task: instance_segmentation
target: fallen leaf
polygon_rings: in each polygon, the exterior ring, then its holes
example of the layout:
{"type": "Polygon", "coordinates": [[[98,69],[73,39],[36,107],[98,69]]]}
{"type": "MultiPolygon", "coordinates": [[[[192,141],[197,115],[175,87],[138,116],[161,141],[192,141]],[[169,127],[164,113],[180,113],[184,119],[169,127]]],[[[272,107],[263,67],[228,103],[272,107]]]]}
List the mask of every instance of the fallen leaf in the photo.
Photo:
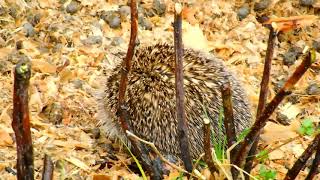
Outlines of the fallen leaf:
{"type": "Polygon", "coordinates": [[[84,170],[85,171],[89,172],[90,168],[90,167],[80,160],[76,158],[72,157],[68,158],[65,158],[65,160],[84,170]]]}
{"type": "Polygon", "coordinates": [[[8,132],[3,129],[0,129],[0,146],[5,146],[12,145],[13,143],[13,141],[11,137],[8,132]]]}
{"type": "Polygon", "coordinates": [[[300,16],[285,17],[277,18],[272,18],[270,19],[266,22],[263,24],[271,24],[275,30],[280,31],[286,32],[294,29],[304,27],[312,24],[319,17],[312,15],[304,15],[300,16]]]}
{"type": "Polygon", "coordinates": [[[55,73],[57,69],[55,65],[51,64],[46,61],[40,60],[31,60],[32,66],[33,69],[38,70],[43,73],[55,73]]]}

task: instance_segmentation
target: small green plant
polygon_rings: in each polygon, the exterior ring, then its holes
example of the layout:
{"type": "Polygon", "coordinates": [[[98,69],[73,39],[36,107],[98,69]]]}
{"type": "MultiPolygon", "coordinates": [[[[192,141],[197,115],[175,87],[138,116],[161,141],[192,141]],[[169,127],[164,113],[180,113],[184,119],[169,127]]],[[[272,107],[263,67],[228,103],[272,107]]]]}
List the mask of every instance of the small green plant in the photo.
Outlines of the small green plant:
{"type": "Polygon", "coordinates": [[[302,135],[306,135],[311,136],[313,135],[315,131],[315,127],[311,119],[305,119],[301,124],[301,125],[298,130],[298,132],[302,135]]]}
{"type": "Polygon", "coordinates": [[[225,154],[226,142],[226,138],[227,137],[223,136],[224,132],[224,127],[223,123],[224,119],[224,114],[223,109],[220,109],[218,123],[218,134],[217,132],[216,137],[220,137],[220,139],[216,140],[215,141],[214,134],[215,133],[214,130],[211,134],[212,138],[213,149],[214,148],[217,159],[221,161],[226,158],[225,154]]]}
{"type": "Polygon", "coordinates": [[[245,137],[250,131],[250,128],[245,128],[237,137],[237,142],[238,142],[242,141],[245,137]]]}
{"type": "Polygon", "coordinates": [[[256,156],[257,160],[259,160],[260,163],[262,163],[266,161],[269,157],[269,152],[267,150],[263,150],[259,152],[256,156]]]}
{"type": "Polygon", "coordinates": [[[128,151],[134,160],[138,167],[138,169],[139,169],[142,176],[142,178],[143,180],[147,180],[147,178],[143,169],[142,166],[139,161],[131,151],[130,149],[124,141],[120,138],[121,141],[128,151]]]}
{"type": "Polygon", "coordinates": [[[267,169],[266,167],[262,165],[260,168],[259,173],[259,178],[262,180],[272,180],[276,179],[276,175],[277,173],[276,171],[271,169],[267,169]]]}
{"type": "MultiPolygon", "coordinates": [[[[217,134],[215,134],[216,132],[215,131],[211,131],[211,142],[213,146],[215,152],[214,152],[218,160],[220,160],[220,161],[226,158],[225,150],[226,144],[226,138],[224,135],[224,127],[223,123],[224,121],[224,117],[223,108],[221,108],[219,113],[218,122],[218,130],[217,134]],[[220,136],[220,139],[216,139],[215,137],[219,138],[220,136]]],[[[210,116],[207,113],[205,106],[203,106],[203,110],[206,117],[207,118],[211,120],[210,116]]]]}

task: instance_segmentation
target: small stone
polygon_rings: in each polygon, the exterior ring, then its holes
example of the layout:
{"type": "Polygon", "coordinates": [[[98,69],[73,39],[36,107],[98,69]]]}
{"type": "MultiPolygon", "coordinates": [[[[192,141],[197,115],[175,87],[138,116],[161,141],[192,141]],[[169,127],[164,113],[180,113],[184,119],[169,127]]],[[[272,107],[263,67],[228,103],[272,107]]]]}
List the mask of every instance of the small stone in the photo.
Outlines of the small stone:
{"type": "Polygon", "coordinates": [[[240,21],[244,19],[249,15],[250,11],[249,7],[246,5],[243,6],[239,9],[237,14],[240,21]]]}
{"type": "Polygon", "coordinates": [[[146,30],[152,30],[153,25],[151,21],[147,18],[143,17],[139,17],[139,22],[140,26],[144,28],[146,30]]]}
{"type": "Polygon", "coordinates": [[[261,11],[267,8],[268,8],[268,7],[271,3],[271,1],[269,0],[261,0],[260,2],[256,2],[254,5],[254,10],[257,11],[261,11]]]}
{"type": "Polygon", "coordinates": [[[274,91],[277,92],[285,85],[283,84],[287,81],[284,79],[282,79],[280,80],[274,84],[274,91]]]}
{"type": "Polygon", "coordinates": [[[153,3],[153,9],[154,9],[156,14],[160,16],[164,15],[166,11],[166,6],[164,2],[160,0],[154,0],[153,3]]]}
{"type": "Polygon", "coordinates": [[[72,82],[74,86],[74,88],[78,89],[82,89],[83,85],[83,81],[79,79],[77,79],[73,81],[72,82]]]}
{"type": "Polygon", "coordinates": [[[121,24],[121,21],[120,16],[117,12],[111,11],[107,11],[109,12],[104,12],[101,16],[101,17],[110,27],[114,29],[119,28],[120,28],[121,24]]]}
{"type": "Polygon", "coordinates": [[[17,13],[18,15],[17,9],[14,7],[10,7],[9,11],[9,15],[16,19],[17,17],[17,13]]]}
{"type": "Polygon", "coordinates": [[[289,66],[293,65],[298,58],[302,53],[302,49],[298,47],[291,47],[288,52],[287,52],[282,56],[284,56],[283,59],[284,57],[283,61],[285,65],[289,66]]]}
{"type": "Polygon", "coordinates": [[[125,6],[121,6],[119,9],[119,12],[121,16],[121,17],[125,17],[129,16],[131,11],[129,6],[123,5],[125,6]]]}
{"type": "Polygon", "coordinates": [[[288,101],[292,103],[292,104],[296,104],[300,102],[300,97],[297,95],[293,94],[288,96],[288,101]]]}
{"type": "Polygon", "coordinates": [[[320,95],[320,85],[316,83],[313,83],[311,84],[307,87],[306,92],[308,95],[320,95]]]}
{"type": "Polygon", "coordinates": [[[7,61],[1,60],[0,61],[0,73],[3,74],[8,71],[10,71],[9,63],[7,61]]]}
{"type": "Polygon", "coordinates": [[[41,14],[36,14],[33,16],[28,16],[27,18],[28,22],[32,24],[34,26],[35,26],[39,23],[41,18],[41,14]]]}
{"type": "Polygon", "coordinates": [[[57,125],[62,123],[63,115],[63,108],[61,104],[56,102],[55,103],[49,104],[44,110],[44,114],[50,123],[51,122],[53,124],[57,125]]]}
{"type": "Polygon", "coordinates": [[[1,16],[5,15],[6,11],[4,7],[0,7],[0,16],[1,16]]]}
{"type": "Polygon", "coordinates": [[[124,39],[121,37],[114,37],[112,40],[111,45],[116,46],[118,46],[124,42],[124,39]]]}
{"type": "Polygon", "coordinates": [[[283,114],[280,112],[278,112],[276,116],[276,121],[282,125],[288,126],[289,124],[290,126],[290,121],[288,117],[284,114],[283,114]]]}
{"type": "Polygon", "coordinates": [[[98,128],[94,128],[91,130],[92,136],[93,139],[98,139],[100,136],[100,129],[98,128]]]}
{"type": "Polygon", "coordinates": [[[318,52],[320,52],[320,40],[313,40],[313,41],[312,45],[314,49],[318,52]]]}
{"type": "Polygon", "coordinates": [[[89,37],[81,42],[85,45],[103,44],[102,43],[102,37],[100,36],[89,36],[89,37]]]}
{"type": "Polygon", "coordinates": [[[312,6],[314,4],[314,0],[300,0],[300,5],[303,6],[312,6]]]}
{"type": "Polygon", "coordinates": [[[66,8],[66,12],[72,14],[76,13],[80,8],[80,3],[76,1],[71,1],[67,6],[66,8]]]}
{"type": "Polygon", "coordinates": [[[33,25],[28,22],[23,25],[25,33],[26,33],[26,37],[31,37],[35,35],[35,31],[33,25]]]}

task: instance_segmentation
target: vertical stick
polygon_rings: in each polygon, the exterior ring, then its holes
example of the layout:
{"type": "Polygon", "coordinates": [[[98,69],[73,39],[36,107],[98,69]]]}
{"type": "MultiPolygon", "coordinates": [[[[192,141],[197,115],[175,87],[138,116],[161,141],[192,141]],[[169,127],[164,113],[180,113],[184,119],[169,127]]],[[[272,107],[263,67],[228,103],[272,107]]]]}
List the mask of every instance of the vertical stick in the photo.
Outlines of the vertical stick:
{"type": "MultiPolygon", "coordinates": [[[[267,102],[268,95],[268,91],[271,67],[273,54],[274,50],[275,38],[277,35],[277,33],[271,25],[269,28],[270,29],[268,43],[265,60],[264,67],[263,76],[261,81],[260,90],[259,100],[258,105],[256,117],[256,121],[258,119],[264,109],[267,102]]],[[[246,172],[250,173],[252,169],[253,160],[254,160],[257,149],[260,133],[259,131],[259,134],[252,146],[249,152],[244,169],[246,172]]],[[[246,180],[249,180],[250,178],[249,176],[245,175],[246,180]]]]}
{"type": "Polygon", "coordinates": [[[178,133],[180,145],[181,154],[181,158],[187,171],[190,172],[192,171],[192,166],[190,153],[189,148],[188,129],[187,123],[185,118],[184,101],[184,96],[183,69],[183,62],[182,27],[182,18],[181,16],[182,8],[180,4],[176,3],[175,6],[174,30],[174,37],[175,59],[175,74],[176,96],[176,108],[178,124],[178,133]]]}
{"type": "Polygon", "coordinates": [[[53,178],[53,174],[54,166],[50,156],[46,154],[45,153],[44,162],[42,176],[42,180],[52,180],[53,178]]]}
{"type": "MultiPolygon", "coordinates": [[[[307,161],[311,156],[315,150],[316,150],[320,143],[320,134],[318,134],[298,159],[290,170],[289,169],[284,179],[285,180],[294,180],[301,170],[305,165],[307,161]]],[[[317,166],[316,169],[318,168],[317,166]]],[[[317,153],[318,155],[318,152],[317,153]]]]}
{"type": "MultiPolygon", "coordinates": [[[[312,165],[310,169],[310,171],[306,178],[306,180],[310,180],[315,178],[314,177],[320,172],[318,172],[318,168],[320,164],[320,142],[318,142],[318,145],[316,150],[315,159],[313,161],[312,165]]],[[[310,143],[314,143],[315,140],[312,140],[314,141],[310,143]]]]}
{"type": "MultiPolygon", "coordinates": [[[[223,84],[221,88],[222,97],[224,114],[224,123],[227,141],[227,144],[228,148],[232,146],[232,145],[236,143],[236,136],[234,122],[233,110],[232,95],[230,84],[230,83],[228,80],[227,83],[223,84]]],[[[235,177],[236,171],[237,170],[233,167],[231,167],[231,172],[233,177],[235,177]]],[[[235,146],[234,149],[231,150],[231,154],[235,154],[236,153],[239,146],[235,146]]],[[[232,164],[236,156],[233,155],[230,160],[232,164]]]]}
{"type": "MultiPolygon", "coordinates": [[[[130,8],[131,10],[131,26],[130,39],[126,56],[122,64],[121,77],[119,86],[118,109],[119,119],[123,132],[131,131],[129,120],[130,119],[127,107],[125,103],[125,96],[128,80],[128,74],[131,69],[131,62],[134,55],[135,44],[137,36],[138,24],[138,20],[137,5],[136,0],[131,0],[130,8]]],[[[145,145],[129,137],[132,147],[133,154],[138,157],[142,160],[143,167],[147,169],[147,171],[151,173],[152,178],[156,179],[160,179],[162,172],[158,169],[153,168],[152,163],[149,157],[146,152],[146,148],[145,145]]]]}
{"type": "Polygon", "coordinates": [[[31,74],[31,67],[28,61],[20,60],[15,68],[14,77],[14,82],[13,105],[13,116],[12,127],[14,131],[16,139],[17,153],[17,179],[22,180],[22,179],[27,180],[33,180],[34,178],[33,152],[31,133],[30,128],[30,124],[28,104],[28,93],[29,81],[31,74]]]}
{"type": "MultiPolygon", "coordinates": [[[[131,68],[131,62],[134,54],[135,44],[135,43],[137,36],[138,23],[137,18],[138,20],[137,7],[136,0],[131,0],[130,9],[131,7],[131,25],[130,40],[126,56],[122,64],[121,77],[119,88],[118,110],[120,111],[120,112],[125,110],[125,95],[127,86],[128,78],[128,73],[130,72],[131,68]]],[[[124,117],[123,113],[120,113],[120,115],[119,120],[124,131],[129,130],[129,126],[124,117]]]]}
{"type": "MultiPolygon", "coordinates": [[[[227,83],[223,84],[221,89],[222,95],[223,104],[224,114],[224,124],[226,132],[227,142],[227,146],[230,147],[234,144],[236,143],[236,136],[234,122],[233,110],[232,95],[230,84],[229,80],[227,83]]],[[[232,155],[236,150],[236,146],[231,152],[232,155]]]]}
{"type": "Polygon", "coordinates": [[[212,158],[211,143],[211,137],[210,120],[206,118],[204,120],[204,125],[203,129],[204,133],[204,149],[205,155],[204,157],[207,164],[211,173],[218,172],[217,168],[215,166],[212,158]]]}

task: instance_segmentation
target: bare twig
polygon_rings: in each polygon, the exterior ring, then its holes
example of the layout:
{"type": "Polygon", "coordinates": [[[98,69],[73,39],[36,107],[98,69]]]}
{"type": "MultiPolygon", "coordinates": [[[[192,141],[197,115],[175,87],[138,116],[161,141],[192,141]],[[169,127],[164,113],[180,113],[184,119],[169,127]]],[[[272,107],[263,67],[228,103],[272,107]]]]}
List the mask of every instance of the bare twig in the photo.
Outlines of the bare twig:
{"type": "Polygon", "coordinates": [[[16,139],[17,153],[17,179],[22,180],[22,179],[27,180],[33,180],[34,178],[33,152],[31,133],[30,128],[30,124],[28,104],[28,93],[29,81],[31,74],[31,68],[30,63],[22,59],[15,67],[14,78],[13,109],[13,116],[12,127],[14,131],[16,139]]]}
{"type": "Polygon", "coordinates": [[[259,134],[260,130],[264,127],[270,116],[274,111],[276,108],[285,97],[286,96],[291,93],[290,90],[302,76],[307,70],[315,60],[315,54],[314,50],[308,52],[305,58],[288,80],[282,88],[276,95],[263,111],[261,115],[254,124],[250,130],[250,131],[244,139],[244,140],[241,144],[239,151],[236,156],[235,163],[235,164],[241,168],[243,168],[243,167],[245,163],[245,158],[246,158],[251,147],[254,142],[259,134]]]}
{"type": "MultiPolygon", "coordinates": [[[[317,135],[298,159],[290,170],[289,169],[284,179],[285,180],[294,180],[299,173],[300,171],[305,165],[307,161],[311,156],[315,150],[316,150],[320,143],[320,134],[317,134],[317,135]]],[[[317,167],[316,168],[317,170],[317,167]]]]}
{"type": "MultiPolygon", "coordinates": [[[[131,10],[131,27],[130,40],[127,53],[125,58],[122,64],[121,77],[119,88],[118,109],[119,121],[124,132],[131,129],[130,127],[129,118],[130,118],[128,112],[125,102],[125,96],[128,80],[128,75],[131,69],[131,62],[134,55],[135,44],[137,36],[138,25],[138,21],[137,6],[136,0],[131,0],[130,8],[131,10]]],[[[129,138],[131,142],[133,154],[140,158],[141,158],[143,166],[147,169],[147,171],[151,173],[154,179],[162,179],[157,175],[162,174],[159,169],[154,169],[151,161],[148,155],[147,155],[145,146],[141,143],[136,141],[129,138]]]]}
{"type": "Polygon", "coordinates": [[[184,102],[184,98],[183,67],[183,56],[182,33],[182,15],[181,17],[182,8],[180,4],[176,3],[175,6],[174,30],[174,38],[175,60],[175,74],[176,96],[176,108],[178,124],[178,133],[180,145],[181,154],[181,158],[187,171],[190,172],[192,171],[192,165],[190,153],[189,148],[188,127],[185,116],[184,102]]]}
{"type": "MultiPolygon", "coordinates": [[[[227,83],[223,84],[221,89],[222,95],[223,104],[224,116],[224,124],[226,132],[228,149],[231,146],[236,143],[236,136],[234,122],[233,110],[232,95],[230,82],[228,81],[227,83]]],[[[231,154],[232,153],[236,152],[237,146],[231,150],[231,154]]]]}
{"type": "Polygon", "coordinates": [[[42,175],[42,180],[52,180],[53,178],[53,174],[54,166],[50,156],[46,154],[45,153],[44,162],[43,168],[44,167],[42,175]]]}
{"type": "MultiPolygon", "coordinates": [[[[263,75],[260,87],[260,93],[257,111],[256,120],[257,120],[263,111],[267,102],[268,92],[269,78],[270,80],[271,63],[272,59],[274,50],[275,39],[277,35],[277,31],[276,33],[271,25],[269,28],[270,29],[268,43],[265,60],[264,67],[263,75]]],[[[254,160],[257,149],[260,133],[260,131],[249,152],[244,169],[246,172],[250,173],[252,169],[253,160],[254,160]]],[[[249,180],[249,176],[246,176],[246,179],[249,180]]]]}
{"type": "MultiPolygon", "coordinates": [[[[318,142],[318,145],[316,150],[315,159],[313,161],[312,165],[310,169],[310,171],[306,178],[306,180],[310,180],[314,179],[314,178],[319,172],[318,173],[318,168],[320,164],[320,142],[318,142]]],[[[315,141],[311,142],[314,143],[314,142],[315,141]]]]}
{"type": "MultiPolygon", "coordinates": [[[[136,0],[131,0],[130,9],[131,7],[131,29],[130,40],[126,56],[122,64],[121,77],[119,88],[118,110],[120,112],[124,111],[126,109],[125,106],[125,95],[127,86],[128,78],[128,73],[130,72],[131,68],[131,63],[134,53],[136,37],[137,37],[137,29],[138,24],[137,20],[138,16],[137,11],[137,7],[136,0]]],[[[119,120],[121,124],[123,130],[125,131],[129,129],[129,125],[124,116],[124,114],[120,113],[119,112],[120,115],[119,120]]]]}
{"type": "Polygon", "coordinates": [[[215,172],[219,172],[218,171],[214,164],[212,156],[211,145],[211,135],[210,120],[206,118],[204,120],[204,125],[203,129],[204,133],[204,150],[205,154],[204,159],[208,166],[212,174],[215,172]]]}

